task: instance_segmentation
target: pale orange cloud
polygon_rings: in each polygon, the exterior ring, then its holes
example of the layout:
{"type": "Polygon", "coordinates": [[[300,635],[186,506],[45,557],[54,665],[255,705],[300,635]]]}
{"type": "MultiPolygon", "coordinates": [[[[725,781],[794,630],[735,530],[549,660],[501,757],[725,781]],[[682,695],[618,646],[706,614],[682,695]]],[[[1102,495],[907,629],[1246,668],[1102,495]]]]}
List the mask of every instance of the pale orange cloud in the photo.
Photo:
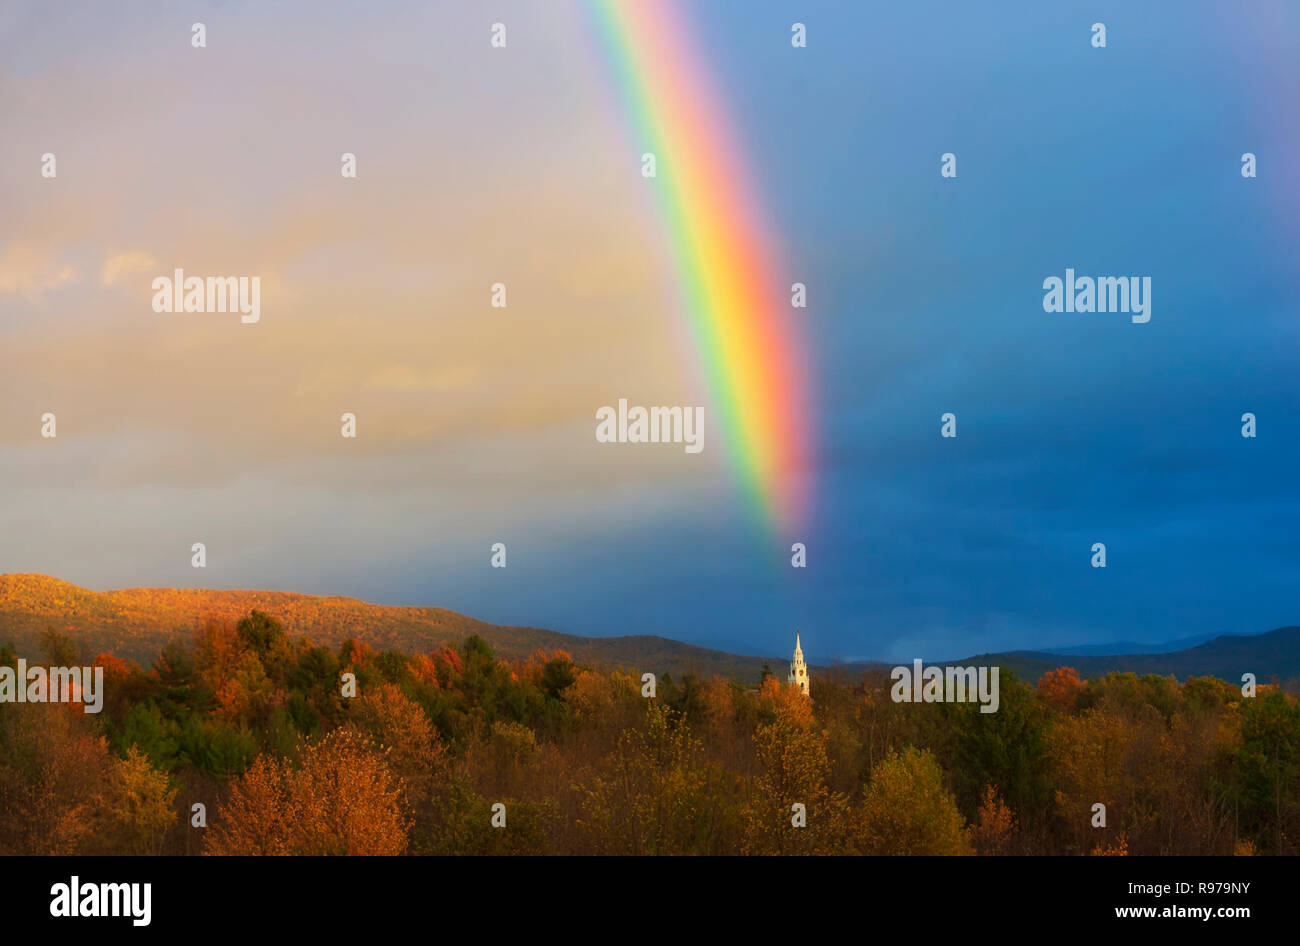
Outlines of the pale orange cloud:
{"type": "Polygon", "coordinates": [[[0,254],[0,294],[16,294],[29,301],[38,301],[54,289],[79,278],[76,269],[70,264],[58,261],[56,254],[50,247],[31,241],[16,240],[8,243],[0,254]]]}
{"type": "Polygon", "coordinates": [[[158,269],[158,263],[151,254],[144,250],[136,249],[113,254],[107,257],[101,271],[101,282],[108,286],[115,285],[129,277],[153,272],[158,269]]]}

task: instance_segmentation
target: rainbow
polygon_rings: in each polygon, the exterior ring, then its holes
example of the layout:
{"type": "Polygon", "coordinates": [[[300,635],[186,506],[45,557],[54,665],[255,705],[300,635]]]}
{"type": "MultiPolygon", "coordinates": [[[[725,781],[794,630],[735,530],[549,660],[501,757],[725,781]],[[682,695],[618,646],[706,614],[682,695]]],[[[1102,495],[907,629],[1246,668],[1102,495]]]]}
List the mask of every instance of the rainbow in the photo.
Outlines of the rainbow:
{"type": "Polygon", "coordinates": [[[805,376],[803,340],[796,317],[807,310],[793,308],[773,237],[730,122],[675,0],[587,0],[610,63],[616,72],[622,101],[643,151],[656,154],[655,187],[681,285],[685,312],[732,469],[768,528],[797,529],[808,516],[807,482],[811,415],[805,376]]]}

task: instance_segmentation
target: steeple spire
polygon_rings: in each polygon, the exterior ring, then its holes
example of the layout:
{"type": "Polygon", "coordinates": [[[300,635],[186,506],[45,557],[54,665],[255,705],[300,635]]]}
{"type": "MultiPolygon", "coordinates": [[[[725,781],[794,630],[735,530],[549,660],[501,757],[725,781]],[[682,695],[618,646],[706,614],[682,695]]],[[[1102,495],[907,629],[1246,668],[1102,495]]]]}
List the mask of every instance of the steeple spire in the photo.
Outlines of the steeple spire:
{"type": "Polygon", "coordinates": [[[805,697],[809,695],[809,681],[805,662],[801,646],[800,634],[796,629],[796,645],[788,676],[787,682],[791,685],[797,686],[805,697]]]}

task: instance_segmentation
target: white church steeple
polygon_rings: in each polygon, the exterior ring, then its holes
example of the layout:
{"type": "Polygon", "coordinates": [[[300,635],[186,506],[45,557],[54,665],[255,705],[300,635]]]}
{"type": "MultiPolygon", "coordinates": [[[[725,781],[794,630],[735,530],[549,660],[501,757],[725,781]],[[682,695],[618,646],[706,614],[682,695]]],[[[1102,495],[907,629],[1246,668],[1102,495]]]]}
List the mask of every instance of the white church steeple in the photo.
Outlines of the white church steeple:
{"type": "Polygon", "coordinates": [[[796,631],[796,646],[794,651],[793,660],[790,665],[788,677],[788,683],[798,687],[804,696],[809,696],[809,680],[798,631],[796,631]]]}

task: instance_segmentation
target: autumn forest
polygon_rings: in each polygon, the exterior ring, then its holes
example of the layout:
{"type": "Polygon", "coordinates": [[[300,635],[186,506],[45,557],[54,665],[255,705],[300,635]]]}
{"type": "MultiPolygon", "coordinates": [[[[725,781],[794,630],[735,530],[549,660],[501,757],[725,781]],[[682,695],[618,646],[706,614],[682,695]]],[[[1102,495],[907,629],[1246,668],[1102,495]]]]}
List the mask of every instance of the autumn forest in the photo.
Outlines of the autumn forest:
{"type": "MultiPolygon", "coordinates": [[[[276,618],[255,610],[237,621],[214,620],[167,646],[146,666],[101,653],[106,689],[102,713],[88,715],[79,704],[0,705],[0,854],[633,854],[1294,855],[1300,847],[1300,700],[1276,686],[1261,686],[1253,699],[1216,678],[1175,679],[1119,673],[1085,681],[1065,666],[1031,682],[1004,671],[998,712],[980,713],[976,704],[894,703],[886,671],[813,674],[810,700],[773,675],[756,685],[725,678],[657,675],[654,696],[644,695],[643,668],[612,670],[580,665],[562,650],[507,661],[476,635],[420,655],[374,649],[352,638],[331,649],[286,633],[276,618]],[[355,695],[339,685],[351,673],[355,695]]],[[[50,630],[40,640],[49,666],[72,665],[78,656],[74,642],[50,630]]],[[[0,664],[16,665],[15,650],[0,647],[0,664]]]]}

